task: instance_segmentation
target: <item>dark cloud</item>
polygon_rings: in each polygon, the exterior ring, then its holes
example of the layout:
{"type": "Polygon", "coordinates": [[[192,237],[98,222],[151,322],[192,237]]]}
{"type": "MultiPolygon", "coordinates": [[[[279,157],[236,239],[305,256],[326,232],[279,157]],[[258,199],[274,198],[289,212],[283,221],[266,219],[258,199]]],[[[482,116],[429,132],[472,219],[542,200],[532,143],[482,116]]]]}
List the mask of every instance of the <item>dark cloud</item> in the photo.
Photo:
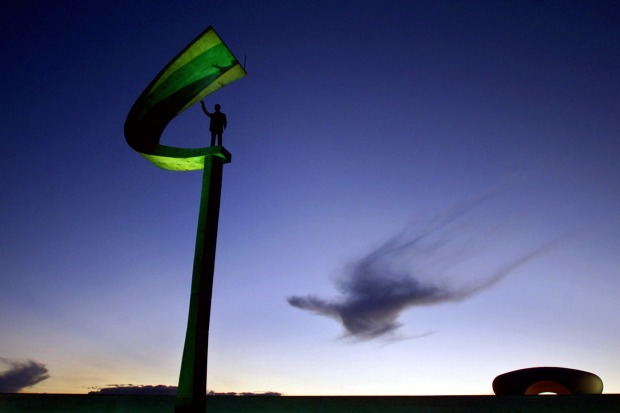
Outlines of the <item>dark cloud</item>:
{"type": "Polygon", "coordinates": [[[26,388],[34,385],[49,378],[48,371],[44,364],[39,363],[32,360],[28,360],[24,362],[17,361],[4,358],[0,358],[0,364],[8,365],[8,369],[0,373],[0,393],[16,393],[26,388]]]}
{"type": "Polygon", "coordinates": [[[491,256],[494,245],[493,234],[497,234],[497,228],[487,228],[467,218],[470,208],[462,208],[423,226],[413,224],[346,268],[335,283],[340,295],[329,300],[313,296],[292,296],[288,298],[289,304],[297,308],[332,318],[341,323],[345,330],[345,335],[358,340],[367,340],[382,337],[395,337],[394,333],[401,325],[397,319],[403,311],[411,307],[433,305],[464,300],[492,286],[522,264],[542,252],[542,248],[501,260],[491,256]]]}

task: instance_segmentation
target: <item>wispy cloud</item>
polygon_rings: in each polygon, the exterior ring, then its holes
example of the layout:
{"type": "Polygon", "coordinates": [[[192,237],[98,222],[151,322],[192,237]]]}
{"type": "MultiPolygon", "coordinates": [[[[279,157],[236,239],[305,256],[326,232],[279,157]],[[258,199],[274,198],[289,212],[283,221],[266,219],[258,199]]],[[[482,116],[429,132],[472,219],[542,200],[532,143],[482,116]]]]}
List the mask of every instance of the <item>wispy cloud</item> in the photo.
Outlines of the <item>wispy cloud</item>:
{"type": "Polygon", "coordinates": [[[24,362],[4,358],[0,358],[0,364],[3,364],[9,368],[0,374],[0,393],[16,393],[26,388],[34,385],[50,377],[47,369],[44,364],[36,362],[32,360],[28,360],[24,362]]]}
{"type": "Polygon", "coordinates": [[[545,248],[538,248],[503,260],[491,259],[485,248],[493,249],[492,238],[496,231],[471,220],[472,206],[457,209],[432,222],[421,225],[411,225],[366,255],[349,265],[335,282],[339,295],[329,300],[312,295],[288,297],[288,303],[294,307],[332,318],[343,325],[346,336],[359,340],[368,340],[381,337],[392,338],[401,325],[398,320],[401,313],[411,307],[433,305],[464,300],[493,286],[516,268],[542,252],[545,248]]]}

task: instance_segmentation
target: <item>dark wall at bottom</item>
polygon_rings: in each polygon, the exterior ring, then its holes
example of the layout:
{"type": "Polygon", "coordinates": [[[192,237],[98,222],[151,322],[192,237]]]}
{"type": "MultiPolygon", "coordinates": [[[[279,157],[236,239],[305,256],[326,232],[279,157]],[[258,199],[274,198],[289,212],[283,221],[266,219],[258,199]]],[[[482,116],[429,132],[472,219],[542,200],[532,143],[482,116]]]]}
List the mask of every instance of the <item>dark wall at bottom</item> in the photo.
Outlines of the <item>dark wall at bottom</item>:
{"type": "MultiPolygon", "coordinates": [[[[265,396],[212,396],[207,399],[207,409],[209,413],[347,413],[368,413],[372,412],[389,413],[457,413],[494,413],[498,412],[525,413],[547,413],[551,412],[576,413],[620,412],[620,394],[604,394],[600,395],[557,396],[349,396],[342,397],[328,396],[285,396],[281,397],[265,396]]],[[[28,394],[0,394],[0,413],[21,413],[28,412],[49,413],[172,413],[174,409],[174,396],[142,396],[28,394]]]]}

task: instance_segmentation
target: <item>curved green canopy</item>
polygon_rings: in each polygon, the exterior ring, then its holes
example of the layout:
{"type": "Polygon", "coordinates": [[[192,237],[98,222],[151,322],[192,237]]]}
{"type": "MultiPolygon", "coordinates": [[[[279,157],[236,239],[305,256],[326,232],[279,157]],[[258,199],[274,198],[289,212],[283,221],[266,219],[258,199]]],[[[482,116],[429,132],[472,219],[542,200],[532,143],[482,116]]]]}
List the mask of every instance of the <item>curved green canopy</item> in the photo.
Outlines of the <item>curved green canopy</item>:
{"type": "Polygon", "coordinates": [[[245,70],[213,29],[209,27],[168,63],[143,92],[135,102],[126,119],[124,130],[127,143],[135,150],[154,164],[164,169],[181,171],[203,169],[205,156],[219,156],[229,160],[231,155],[221,147],[189,148],[177,148],[158,144],[165,128],[173,118],[198,101],[222,87],[247,75],[245,70]]]}

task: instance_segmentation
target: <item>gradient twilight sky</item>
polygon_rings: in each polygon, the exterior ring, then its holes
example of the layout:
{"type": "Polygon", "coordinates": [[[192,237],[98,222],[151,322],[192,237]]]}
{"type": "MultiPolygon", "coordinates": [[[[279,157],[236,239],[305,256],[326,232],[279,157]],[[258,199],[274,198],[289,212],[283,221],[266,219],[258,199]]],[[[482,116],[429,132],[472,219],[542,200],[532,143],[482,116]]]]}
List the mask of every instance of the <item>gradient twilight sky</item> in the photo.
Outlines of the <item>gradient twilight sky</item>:
{"type": "MultiPolygon", "coordinates": [[[[2,8],[1,131],[3,149],[0,254],[0,362],[33,360],[47,367],[50,377],[25,391],[81,393],[110,384],[177,385],[185,329],[202,173],[160,171],[129,148],[123,136],[123,123],[133,102],[164,65],[210,24],[241,61],[247,56],[248,76],[207,97],[208,104],[220,103],[230,122],[223,141],[234,161],[225,166],[211,324],[208,387],[215,391],[275,391],[290,395],[391,395],[490,394],[493,377],[511,370],[535,366],[560,366],[590,371],[602,377],[606,393],[620,393],[620,253],[620,3],[616,1],[209,1],[11,1],[2,8]],[[409,285],[430,285],[450,291],[438,302],[411,301],[392,309],[390,330],[370,337],[349,334],[337,320],[294,307],[286,300],[320,303],[323,309],[347,305],[354,273],[378,255],[374,251],[399,233],[406,242],[424,233],[423,241],[374,262],[374,278],[364,286],[377,293],[373,281],[408,280],[409,285]]],[[[197,104],[173,121],[163,134],[162,144],[192,148],[208,145],[208,121],[197,104]]]]}

